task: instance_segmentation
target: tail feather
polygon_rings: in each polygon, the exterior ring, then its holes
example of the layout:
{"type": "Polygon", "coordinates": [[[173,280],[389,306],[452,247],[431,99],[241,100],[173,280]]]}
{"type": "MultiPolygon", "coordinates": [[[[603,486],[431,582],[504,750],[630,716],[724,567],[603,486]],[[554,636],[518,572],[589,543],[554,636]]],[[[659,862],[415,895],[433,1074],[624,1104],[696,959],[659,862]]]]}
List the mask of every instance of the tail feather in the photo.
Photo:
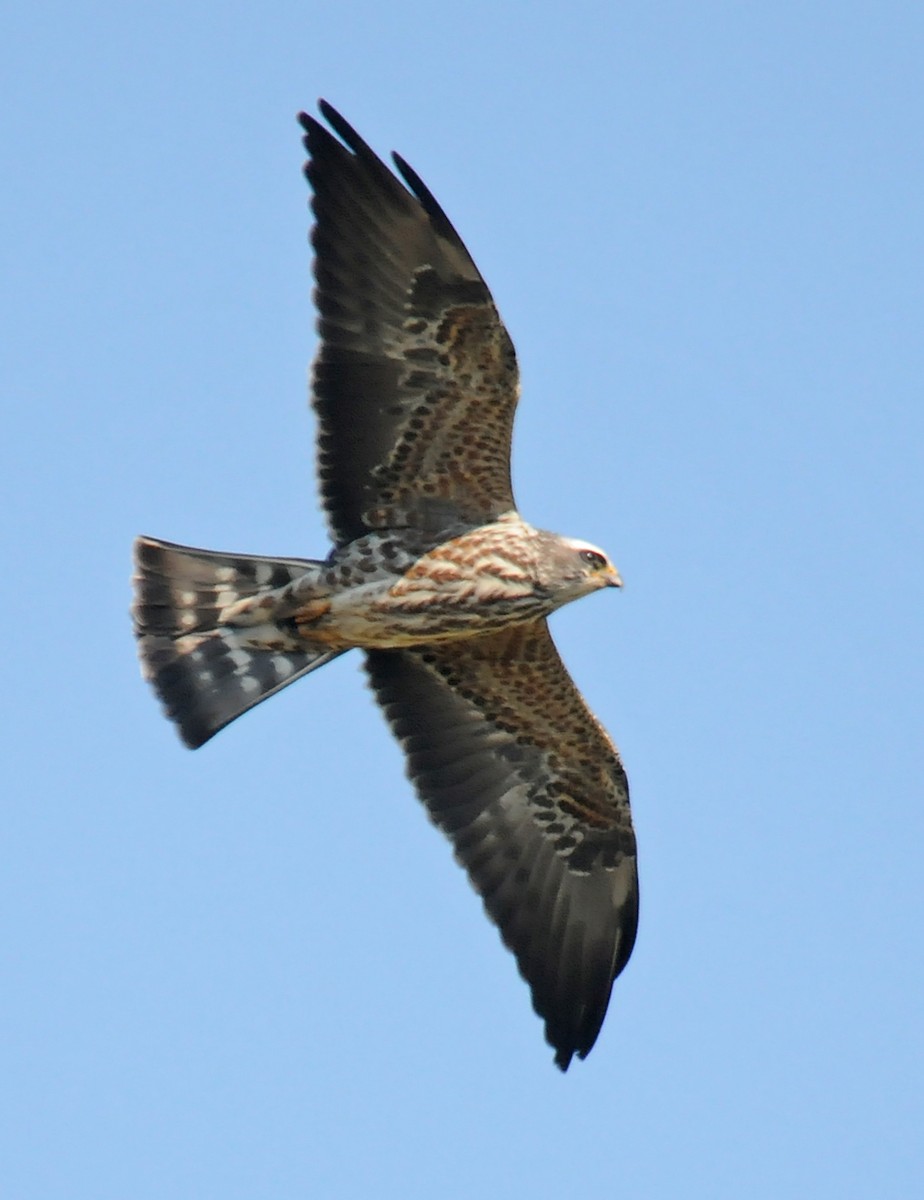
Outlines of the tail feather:
{"type": "Polygon", "coordinates": [[[222,613],[234,603],[281,588],[321,565],[313,560],[239,556],[187,547],[147,537],[138,537],[134,546],[136,595],[133,611],[136,629],[143,632],[186,633],[215,627],[221,620],[222,613]]]}
{"type": "Polygon", "coordinates": [[[244,601],[272,593],[322,565],[309,560],[244,557],[193,549],[144,537],[135,541],[135,599],[132,610],[143,673],[152,684],[187,746],[195,749],[246,710],[343,653],[321,645],[315,648],[271,620],[227,623],[227,614],[244,601]]]}

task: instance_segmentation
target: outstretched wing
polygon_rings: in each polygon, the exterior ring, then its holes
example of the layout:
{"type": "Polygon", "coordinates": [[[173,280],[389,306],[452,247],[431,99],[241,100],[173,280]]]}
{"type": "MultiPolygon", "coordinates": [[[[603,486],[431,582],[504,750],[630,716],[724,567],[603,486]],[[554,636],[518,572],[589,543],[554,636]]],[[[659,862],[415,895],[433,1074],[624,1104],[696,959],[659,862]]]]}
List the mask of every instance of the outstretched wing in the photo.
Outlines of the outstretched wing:
{"type": "Polygon", "coordinates": [[[583,1059],[594,1044],[606,1011],[613,981],[628,961],[636,934],[638,899],[635,840],[631,823],[626,777],[614,745],[587,708],[558,655],[544,620],[480,637],[408,650],[368,652],[367,665],[374,691],[406,753],[409,773],[435,822],[445,831],[528,984],[560,1067],[566,1069],[574,1052],[583,1059]]]}
{"type": "Polygon", "coordinates": [[[309,160],[305,171],[313,190],[316,296],[321,344],[314,368],[313,403],[319,419],[318,464],[322,497],[334,541],[341,545],[372,529],[407,526],[438,531],[460,524],[481,524],[514,507],[510,478],[510,439],[519,386],[515,352],[486,285],[459,237],[425,185],[401,158],[394,156],[407,189],[333,108],[322,101],[319,108],[342,142],[310,116],[300,113],[309,160]]]}

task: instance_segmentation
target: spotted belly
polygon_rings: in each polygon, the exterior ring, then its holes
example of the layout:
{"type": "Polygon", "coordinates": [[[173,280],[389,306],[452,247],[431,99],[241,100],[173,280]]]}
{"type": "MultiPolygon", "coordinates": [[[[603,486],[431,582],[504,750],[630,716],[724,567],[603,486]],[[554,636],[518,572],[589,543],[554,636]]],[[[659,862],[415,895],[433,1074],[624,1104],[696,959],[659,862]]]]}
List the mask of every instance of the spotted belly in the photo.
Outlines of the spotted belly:
{"type": "Polygon", "coordinates": [[[428,588],[390,589],[371,596],[366,588],[354,589],[333,597],[321,612],[319,606],[309,606],[295,617],[296,629],[309,641],[340,649],[351,647],[394,648],[475,636],[519,623],[535,620],[551,612],[551,606],[534,592],[515,595],[476,583],[464,589],[428,588]]]}
{"type": "Polygon", "coordinates": [[[339,650],[350,647],[393,648],[474,636],[545,616],[555,607],[546,590],[537,585],[530,529],[516,516],[467,531],[413,555],[407,535],[370,535],[343,549],[315,588],[311,583],[293,618],[300,636],[339,650]]]}
{"type": "Polygon", "coordinates": [[[545,592],[537,587],[527,568],[503,550],[466,536],[451,540],[412,562],[401,574],[338,587],[321,603],[307,604],[294,617],[301,635],[332,647],[396,648],[424,643],[470,637],[546,616],[554,606],[545,592]]]}

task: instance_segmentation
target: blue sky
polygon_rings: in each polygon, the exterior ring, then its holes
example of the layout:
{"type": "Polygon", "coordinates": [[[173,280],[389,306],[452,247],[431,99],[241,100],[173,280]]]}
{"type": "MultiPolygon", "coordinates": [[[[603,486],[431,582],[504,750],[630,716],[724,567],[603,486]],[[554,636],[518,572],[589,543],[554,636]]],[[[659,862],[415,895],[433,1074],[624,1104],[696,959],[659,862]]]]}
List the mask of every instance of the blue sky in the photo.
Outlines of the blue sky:
{"type": "Polygon", "coordinates": [[[0,877],[0,1191],[6,1200],[554,1196],[573,1191],[655,1200],[910,1197],[922,1184],[922,715],[922,436],[922,8],[912,3],[383,4],[37,3],[0,17],[5,183],[0,187],[5,601],[3,868],[0,877]],[[380,152],[399,148],[445,205],[491,285],[519,352],[525,389],[514,444],[519,505],[532,522],[605,545],[624,574],[625,592],[595,596],[557,615],[553,632],[581,688],[621,746],[632,784],[643,894],[639,940],[593,1055],[560,1077],[513,964],[404,779],[401,759],[350,657],[272,700],[194,755],[183,749],[139,678],[127,616],[130,539],[139,532],[221,549],[312,556],[327,545],[315,497],[305,375],[314,347],[302,158],[294,113],[327,96],[380,152]]]}

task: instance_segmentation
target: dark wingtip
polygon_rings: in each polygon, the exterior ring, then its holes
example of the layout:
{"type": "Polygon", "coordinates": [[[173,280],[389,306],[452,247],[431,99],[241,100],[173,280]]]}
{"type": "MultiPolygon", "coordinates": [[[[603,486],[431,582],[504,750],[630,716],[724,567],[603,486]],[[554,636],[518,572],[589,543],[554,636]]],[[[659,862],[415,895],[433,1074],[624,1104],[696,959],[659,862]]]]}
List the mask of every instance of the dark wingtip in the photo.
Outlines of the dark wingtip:
{"type": "Polygon", "coordinates": [[[392,158],[401,176],[411,191],[416,197],[429,217],[434,227],[442,236],[464,248],[460,236],[433,194],[417,173],[401,155],[392,151],[392,158]]]}
{"type": "MultiPolygon", "coordinates": [[[[308,130],[313,126],[317,124],[317,119],[311,114],[304,110],[299,110],[296,115],[296,119],[303,129],[308,130]]],[[[328,112],[333,113],[337,115],[336,111],[324,98],[319,98],[317,102],[318,109],[325,118],[329,120],[328,112]]]]}
{"type": "MultiPolygon", "coordinates": [[[[331,143],[342,151],[343,145],[376,174],[382,183],[405,194],[395,176],[338,110],[323,98],[318,99],[318,110],[331,129],[341,140],[342,146],[332,136],[331,132],[314,117],[303,110],[297,114],[297,119],[304,132],[303,145],[310,159],[303,168],[307,177],[312,180],[312,160],[326,149],[331,149],[331,143]]],[[[393,153],[392,158],[401,178],[409,191],[419,202],[437,233],[456,245],[467,255],[464,245],[457,231],[432,193],[417,173],[400,154],[393,153]]]]}
{"type": "Polygon", "coordinates": [[[333,130],[342,140],[350,150],[360,157],[366,156],[375,161],[379,161],[373,150],[343,116],[327,101],[320,99],[317,104],[321,114],[333,130]]]}
{"type": "MultiPolygon", "coordinates": [[[[304,111],[299,111],[296,118],[303,131],[302,144],[305,151],[310,157],[319,137],[322,137],[328,133],[312,115],[304,111]]],[[[309,164],[305,163],[306,172],[309,164]]]]}
{"type": "Polygon", "coordinates": [[[304,169],[310,180],[312,160],[325,153],[344,155],[344,150],[349,150],[356,158],[364,161],[368,167],[395,183],[394,178],[371,148],[337,110],[324,99],[319,99],[318,104],[319,111],[330,127],[330,130],[308,113],[300,112],[297,118],[304,132],[303,145],[310,159],[304,169]]]}
{"type": "Polygon", "coordinates": [[[324,118],[333,124],[337,121],[344,121],[338,111],[325,99],[322,97],[317,100],[318,109],[324,118]]]}

